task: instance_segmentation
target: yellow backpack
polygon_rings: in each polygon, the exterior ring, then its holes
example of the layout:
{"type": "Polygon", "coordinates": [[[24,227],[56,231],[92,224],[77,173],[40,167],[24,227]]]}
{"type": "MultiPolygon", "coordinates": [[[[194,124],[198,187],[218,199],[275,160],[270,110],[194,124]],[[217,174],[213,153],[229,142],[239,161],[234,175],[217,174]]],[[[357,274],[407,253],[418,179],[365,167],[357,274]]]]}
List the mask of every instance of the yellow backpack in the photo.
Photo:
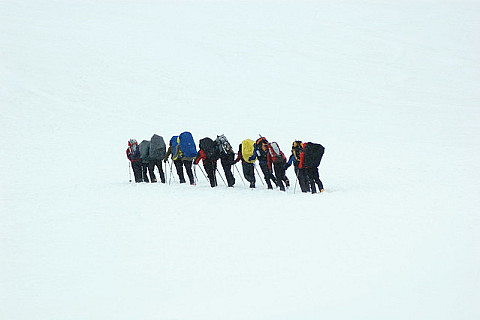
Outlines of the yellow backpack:
{"type": "Polygon", "coordinates": [[[254,141],[250,139],[247,139],[242,141],[242,156],[243,160],[249,163],[253,163],[256,161],[254,160],[247,160],[253,155],[254,151],[254,141]]]}

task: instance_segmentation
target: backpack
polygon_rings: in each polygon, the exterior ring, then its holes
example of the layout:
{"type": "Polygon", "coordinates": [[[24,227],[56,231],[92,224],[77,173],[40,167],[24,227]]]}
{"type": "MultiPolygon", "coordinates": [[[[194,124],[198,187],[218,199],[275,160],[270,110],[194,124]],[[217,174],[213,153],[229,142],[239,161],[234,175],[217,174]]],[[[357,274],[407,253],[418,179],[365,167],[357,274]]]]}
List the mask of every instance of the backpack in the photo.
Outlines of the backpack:
{"type": "Polygon", "coordinates": [[[149,159],[156,160],[163,160],[164,157],[166,152],[166,146],[162,136],[159,136],[155,134],[151,137],[149,152],[149,159]]]}
{"type": "Polygon", "coordinates": [[[176,150],[178,143],[178,136],[172,136],[170,140],[170,144],[172,148],[172,160],[176,160],[179,158],[174,158],[175,152],[176,154],[176,150]]]}
{"type": "Polygon", "coordinates": [[[140,157],[144,162],[149,160],[148,159],[149,153],[150,141],[146,140],[143,140],[139,145],[140,157]]]}
{"type": "Polygon", "coordinates": [[[191,158],[192,158],[196,157],[197,153],[197,151],[195,143],[192,134],[189,132],[184,132],[180,134],[178,138],[180,146],[180,149],[184,157],[191,158]]]}
{"type": "Polygon", "coordinates": [[[280,149],[277,143],[276,142],[272,142],[268,144],[268,151],[274,163],[279,163],[286,162],[286,158],[284,154],[280,149]]]}
{"type": "Polygon", "coordinates": [[[216,138],[215,142],[219,151],[220,155],[226,155],[232,153],[234,153],[233,149],[226,137],[222,134],[216,138]]]}
{"type": "Polygon", "coordinates": [[[257,149],[260,153],[259,156],[264,157],[266,157],[268,150],[268,140],[264,137],[259,137],[261,138],[257,139],[255,143],[256,143],[257,149]]]}
{"type": "Polygon", "coordinates": [[[207,159],[211,160],[215,160],[218,158],[216,150],[216,144],[211,138],[207,137],[205,137],[199,141],[199,148],[204,151],[205,154],[207,159]]]}
{"type": "Polygon", "coordinates": [[[256,161],[254,160],[247,160],[253,155],[254,151],[254,146],[255,142],[254,141],[250,139],[247,139],[242,141],[242,159],[248,163],[253,163],[256,161]]]}
{"type": "Polygon", "coordinates": [[[319,166],[323,156],[325,148],[320,144],[312,143],[313,142],[308,142],[305,146],[303,151],[304,153],[304,158],[303,167],[308,168],[316,168],[319,166]]]}

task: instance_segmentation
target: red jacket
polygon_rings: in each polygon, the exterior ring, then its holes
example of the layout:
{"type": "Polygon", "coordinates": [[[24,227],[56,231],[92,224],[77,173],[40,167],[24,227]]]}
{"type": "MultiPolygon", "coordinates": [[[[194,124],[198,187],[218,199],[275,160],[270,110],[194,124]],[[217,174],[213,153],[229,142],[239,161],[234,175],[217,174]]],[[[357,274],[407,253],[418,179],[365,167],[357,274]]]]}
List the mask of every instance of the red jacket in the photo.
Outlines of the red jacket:
{"type": "Polygon", "coordinates": [[[196,157],[194,161],[195,164],[198,164],[202,159],[205,163],[206,156],[205,152],[203,150],[199,150],[196,157]]]}
{"type": "Polygon", "coordinates": [[[299,169],[303,168],[304,164],[304,153],[305,147],[307,143],[303,143],[302,146],[302,150],[300,154],[300,161],[298,167],[299,169]]]}
{"type": "Polygon", "coordinates": [[[267,148],[267,163],[269,170],[272,170],[272,166],[273,160],[271,155],[269,151],[268,150],[267,148]]]}
{"type": "Polygon", "coordinates": [[[141,161],[139,149],[138,145],[134,145],[134,147],[135,149],[129,147],[126,151],[127,158],[132,162],[141,161]]]}
{"type": "Polygon", "coordinates": [[[242,165],[244,163],[246,163],[243,158],[242,155],[242,148],[240,144],[239,149],[237,154],[237,158],[234,161],[235,164],[240,161],[242,161],[242,165]]]}

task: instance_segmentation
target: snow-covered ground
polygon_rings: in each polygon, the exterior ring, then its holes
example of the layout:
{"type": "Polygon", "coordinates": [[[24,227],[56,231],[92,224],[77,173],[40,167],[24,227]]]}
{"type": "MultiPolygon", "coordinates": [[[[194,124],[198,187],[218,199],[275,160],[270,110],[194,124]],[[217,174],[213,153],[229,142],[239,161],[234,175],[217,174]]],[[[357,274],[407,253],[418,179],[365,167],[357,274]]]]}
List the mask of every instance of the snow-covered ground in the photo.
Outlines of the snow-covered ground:
{"type": "MultiPolygon", "coordinates": [[[[375,0],[371,1],[302,1],[2,0],[0,4],[0,136],[2,144],[0,180],[0,319],[276,319],[480,319],[480,281],[480,195],[480,90],[480,1],[375,0]],[[255,139],[259,133],[278,143],[288,155],[293,139],[323,143],[327,150],[319,171],[327,192],[315,195],[265,190],[259,182],[255,191],[244,186],[236,171],[236,188],[211,188],[201,175],[198,185],[129,184],[129,168],[125,153],[128,138],[149,139],[155,132],[167,139],[188,129],[198,139],[224,133],[235,147],[245,138],[255,139]]],[[[286,171],[293,182],[293,170],[286,171]]]]}

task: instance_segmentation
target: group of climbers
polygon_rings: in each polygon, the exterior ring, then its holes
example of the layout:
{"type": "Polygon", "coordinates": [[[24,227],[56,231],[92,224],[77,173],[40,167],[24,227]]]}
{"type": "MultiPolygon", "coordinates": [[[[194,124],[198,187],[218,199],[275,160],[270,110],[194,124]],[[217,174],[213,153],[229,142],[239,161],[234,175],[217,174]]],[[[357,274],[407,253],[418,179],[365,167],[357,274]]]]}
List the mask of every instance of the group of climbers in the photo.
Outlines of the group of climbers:
{"type": "Polygon", "coordinates": [[[310,142],[295,141],[292,143],[291,156],[287,159],[276,142],[270,142],[263,136],[256,140],[246,139],[241,142],[236,157],[234,151],[225,135],[218,135],[215,140],[208,137],[199,140],[199,149],[198,152],[192,134],[188,132],[184,132],[177,136],[173,136],[170,140],[168,150],[162,137],[155,134],[150,141],[144,139],[139,145],[135,139],[130,139],[128,143],[127,155],[134,173],[135,182],[157,182],[154,170],[157,166],[160,176],[161,182],[166,183],[165,174],[161,163],[162,159],[166,164],[170,156],[173,161],[170,166],[170,180],[172,176],[172,164],[175,167],[180,183],[186,183],[183,169],[185,168],[190,184],[195,185],[196,175],[192,169],[192,165],[197,165],[202,161],[205,172],[202,171],[212,187],[217,187],[217,163],[219,159],[223,169],[227,186],[232,188],[235,184],[235,179],[232,170],[236,163],[241,162],[243,175],[248,182],[250,188],[255,188],[256,181],[255,176],[255,162],[258,160],[267,188],[273,189],[274,185],[284,192],[290,186],[290,182],[286,175],[286,170],[293,164],[295,173],[302,192],[309,192],[316,193],[318,188],[319,192],[323,192],[324,188],[319,176],[318,169],[325,150],[322,145],[310,142]],[[147,169],[150,177],[150,181],[147,175],[147,169]]]}
{"type": "Polygon", "coordinates": [[[150,176],[151,183],[157,182],[154,170],[157,166],[162,184],[165,183],[165,175],[162,166],[162,161],[165,156],[165,145],[163,137],[154,134],[149,141],[144,139],[139,145],[135,139],[131,139],[128,141],[127,156],[131,163],[131,167],[134,173],[135,182],[149,182],[149,179],[147,175],[147,169],[150,176]]]}

